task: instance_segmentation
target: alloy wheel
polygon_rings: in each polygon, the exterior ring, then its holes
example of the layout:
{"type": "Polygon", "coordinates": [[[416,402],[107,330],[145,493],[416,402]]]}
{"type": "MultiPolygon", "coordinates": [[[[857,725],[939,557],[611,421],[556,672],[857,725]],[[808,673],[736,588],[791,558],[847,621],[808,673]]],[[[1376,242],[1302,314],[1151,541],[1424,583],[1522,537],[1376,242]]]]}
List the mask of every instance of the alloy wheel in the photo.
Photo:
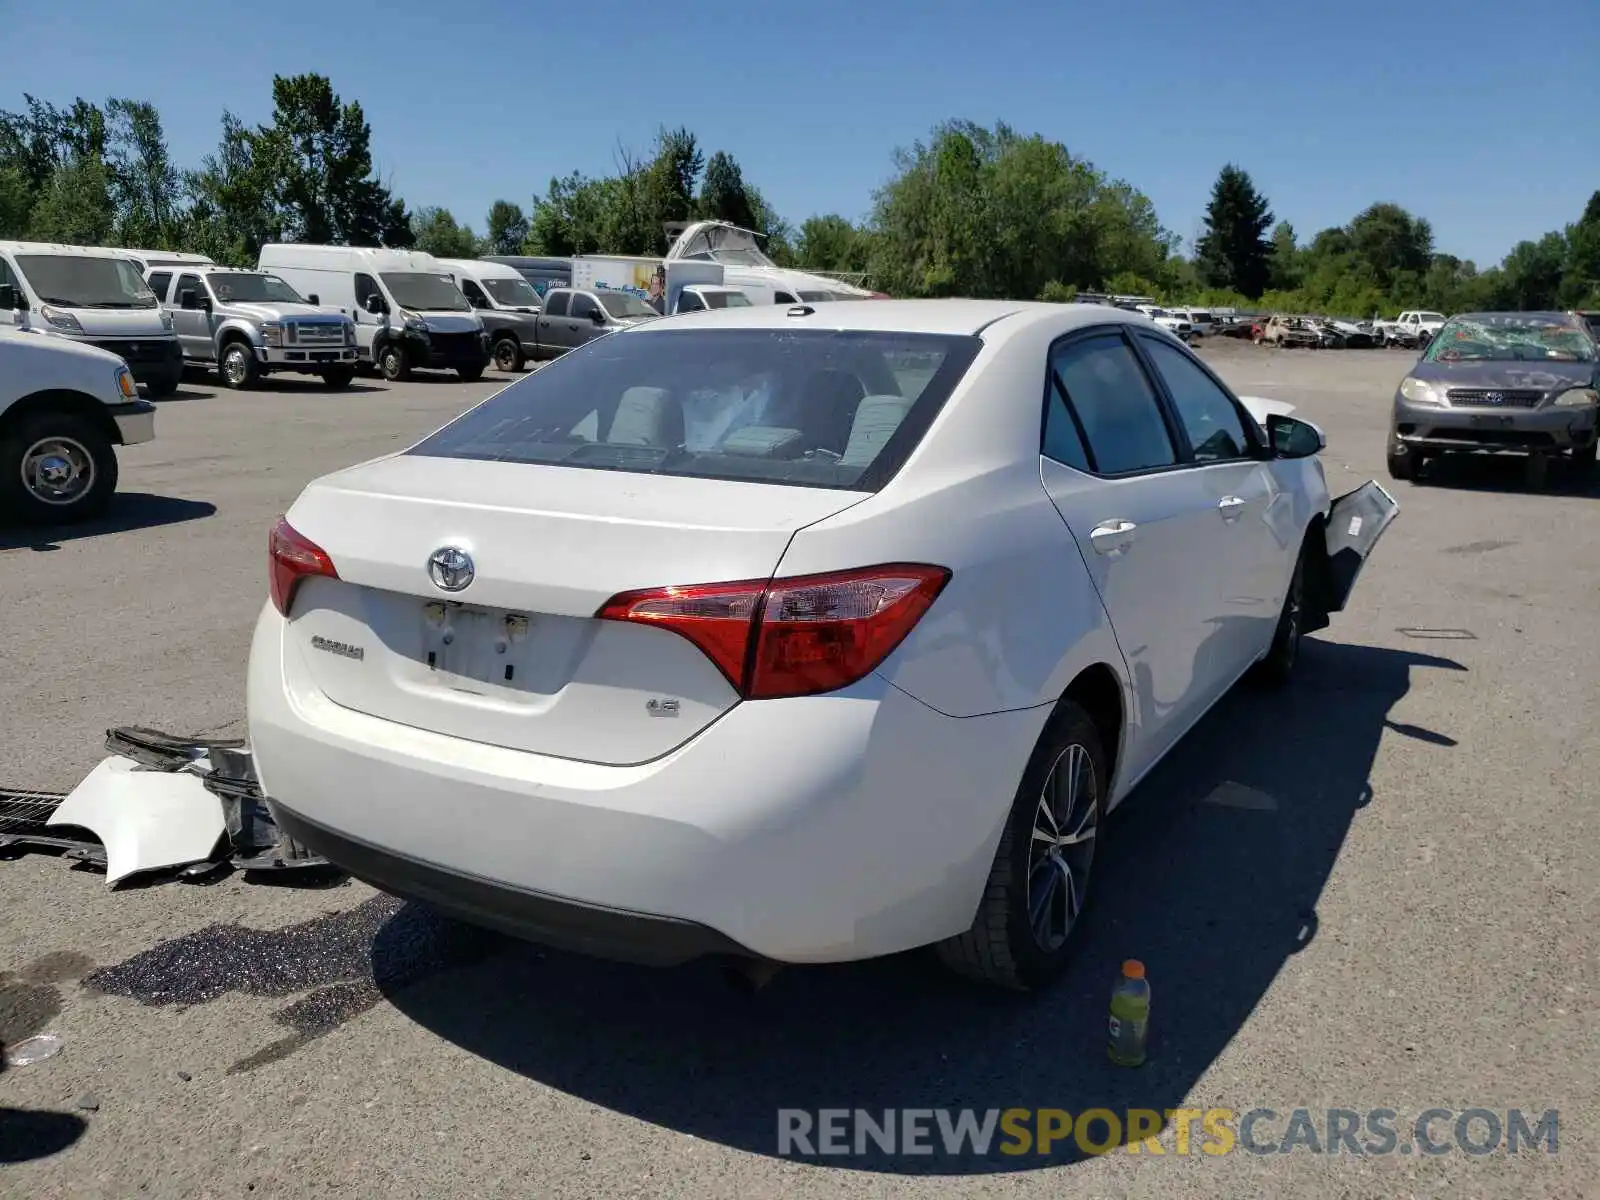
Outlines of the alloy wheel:
{"type": "Polygon", "coordinates": [[[1066,941],[1081,914],[1093,860],[1099,808],[1093,761],[1085,747],[1074,742],[1061,750],[1046,777],[1034,812],[1028,866],[1029,923],[1037,946],[1048,953],[1058,950],[1066,941]]]}

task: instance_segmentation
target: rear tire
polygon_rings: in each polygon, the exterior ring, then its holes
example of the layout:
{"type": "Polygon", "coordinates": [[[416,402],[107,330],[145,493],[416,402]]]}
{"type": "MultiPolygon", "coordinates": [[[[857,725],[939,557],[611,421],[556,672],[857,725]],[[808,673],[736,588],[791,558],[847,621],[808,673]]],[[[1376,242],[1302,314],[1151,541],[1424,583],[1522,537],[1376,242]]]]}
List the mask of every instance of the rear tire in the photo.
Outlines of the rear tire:
{"type": "Polygon", "coordinates": [[[1086,712],[1069,698],[1052,717],[1029,760],[1005,824],[986,885],[970,929],[936,944],[936,952],[947,967],[971,979],[1014,990],[1029,991],[1049,983],[1066,969],[1077,943],[1096,877],[1097,846],[1104,827],[1104,804],[1109,778],[1099,730],[1086,712]]]}
{"type": "Polygon", "coordinates": [[[0,512],[28,524],[67,524],[99,517],[108,509],[118,481],[118,463],[112,442],[94,422],[78,413],[45,411],[25,416],[0,435],[0,512]]]}
{"type": "Polygon", "coordinates": [[[506,373],[515,373],[523,370],[525,358],[517,339],[510,337],[503,337],[495,342],[492,351],[493,362],[496,369],[506,373]]]}

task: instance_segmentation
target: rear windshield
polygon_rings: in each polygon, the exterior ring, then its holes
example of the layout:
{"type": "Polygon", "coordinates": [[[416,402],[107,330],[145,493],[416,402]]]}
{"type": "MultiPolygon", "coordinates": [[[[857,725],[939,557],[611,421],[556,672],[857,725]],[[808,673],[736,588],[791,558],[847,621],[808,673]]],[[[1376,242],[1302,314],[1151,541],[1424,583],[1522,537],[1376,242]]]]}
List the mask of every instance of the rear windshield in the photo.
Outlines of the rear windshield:
{"type": "Polygon", "coordinates": [[[898,471],[982,345],[976,336],[770,329],[702,329],[618,334],[594,340],[515,382],[409,451],[422,456],[542,464],[863,491],[877,491],[898,471]]]}

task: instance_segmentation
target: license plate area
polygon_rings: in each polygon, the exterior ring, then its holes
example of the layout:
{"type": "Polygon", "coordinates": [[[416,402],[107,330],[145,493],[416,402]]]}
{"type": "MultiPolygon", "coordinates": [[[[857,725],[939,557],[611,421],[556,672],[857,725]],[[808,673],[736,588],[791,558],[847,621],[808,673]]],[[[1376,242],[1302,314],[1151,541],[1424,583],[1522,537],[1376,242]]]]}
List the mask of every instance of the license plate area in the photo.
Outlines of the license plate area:
{"type": "Polygon", "coordinates": [[[437,601],[424,604],[421,611],[423,660],[428,679],[439,686],[478,695],[490,695],[507,690],[525,690],[533,669],[532,654],[533,619],[525,614],[437,601]]]}
{"type": "Polygon", "coordinates": [[[1510,427],[1513,423],[1513,419],[1510,415],[1492,414],[1479,414],[1470,416],[1470,423],[1473,427],[1482,428],[1501,428],[1510,427]]]}

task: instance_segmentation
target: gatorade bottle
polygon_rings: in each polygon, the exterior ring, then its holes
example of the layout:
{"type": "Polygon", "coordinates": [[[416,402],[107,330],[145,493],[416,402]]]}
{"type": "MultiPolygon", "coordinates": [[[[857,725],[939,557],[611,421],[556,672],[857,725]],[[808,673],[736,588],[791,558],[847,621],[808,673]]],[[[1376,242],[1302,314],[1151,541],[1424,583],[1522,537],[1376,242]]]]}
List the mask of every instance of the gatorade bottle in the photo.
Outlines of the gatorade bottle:
{"type": "Polygon", "coordinates": [[[1145,1062],[1150,1002],[1150,991],[1143,964],[1135,959],[1123,962],[1122,974],[1112,994],[1110,1005],[1108,1055],[1113,1064],[1130,1067],[1139,1066],[1145,1062]]]}

